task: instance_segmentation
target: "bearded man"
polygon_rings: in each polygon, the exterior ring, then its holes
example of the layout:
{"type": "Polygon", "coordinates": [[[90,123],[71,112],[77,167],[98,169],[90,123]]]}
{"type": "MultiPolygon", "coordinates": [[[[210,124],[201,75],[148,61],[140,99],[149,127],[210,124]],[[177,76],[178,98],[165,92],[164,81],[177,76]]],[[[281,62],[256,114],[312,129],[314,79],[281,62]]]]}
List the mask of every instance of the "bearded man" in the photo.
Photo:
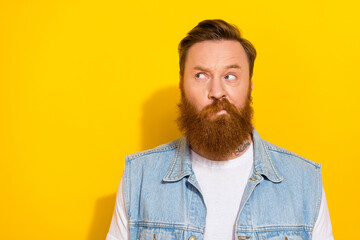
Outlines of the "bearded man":
{"type": "Polygon", "coordinates": [[[252,124],[253,109],[251,104],[252,76],[256,52],[252,44],[241,36],[237,27],[222,20],[204,20],[192,29],[179,44],[181,101],[179,105],[180,115],[178,119],[178,125],[184,137],[150,150],[126,156],[125,168],[118,191],[115,209],[107,240],[137,239],[168,240],[172,239],[201,240],[232,240],[236,239],[263,240],[294,240],[305,239],[328,240],[333,239],[332,229],[321,177],[320,165],[261,139],[252,124]]]}

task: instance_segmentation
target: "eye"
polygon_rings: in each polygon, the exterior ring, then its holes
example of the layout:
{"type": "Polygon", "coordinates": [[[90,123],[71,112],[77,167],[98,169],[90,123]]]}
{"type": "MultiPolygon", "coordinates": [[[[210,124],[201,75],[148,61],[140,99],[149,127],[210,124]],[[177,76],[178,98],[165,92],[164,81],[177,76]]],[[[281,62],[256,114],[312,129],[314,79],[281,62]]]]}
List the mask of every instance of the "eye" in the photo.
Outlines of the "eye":
{"type": "Polygon", "coordinates": [[[197,73],[195,76],[196,78],[201,79],[205,79],[206,78],[206,74],[202,73],[197,73]]]}
{"type": "Polygon", "coordinates": [[[232,74],[229,74],[225,76],[225,79],[231,80],[235,80],[236,78],[236,76],[232,74]]]}

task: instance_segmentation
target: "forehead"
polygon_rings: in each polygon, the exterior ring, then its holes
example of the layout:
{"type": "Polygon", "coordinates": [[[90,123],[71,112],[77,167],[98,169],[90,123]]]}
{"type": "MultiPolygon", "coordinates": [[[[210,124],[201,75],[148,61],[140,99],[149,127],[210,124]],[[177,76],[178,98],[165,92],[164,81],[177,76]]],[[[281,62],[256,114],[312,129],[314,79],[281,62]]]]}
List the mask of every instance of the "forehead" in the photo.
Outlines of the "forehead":
{"type": "Polygon", "coordinates": [[[194,65],[198,65],[209,68],[219,68],[231,65],[239,65],[241,68],[248,69],[248,62],[246,53],[244,49],[241,44],[237,41],[233,40],[207,40],[194,44],[189,50],[186,59],[185,65],[185,69],[188,67],[194,67],[194,65]]]}

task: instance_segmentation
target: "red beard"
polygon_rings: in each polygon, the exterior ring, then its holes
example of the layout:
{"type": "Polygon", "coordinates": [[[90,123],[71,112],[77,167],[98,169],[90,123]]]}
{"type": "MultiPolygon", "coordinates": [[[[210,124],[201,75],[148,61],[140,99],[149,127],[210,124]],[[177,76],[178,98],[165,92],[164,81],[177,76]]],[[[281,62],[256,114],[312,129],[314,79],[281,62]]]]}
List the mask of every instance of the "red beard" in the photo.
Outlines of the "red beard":
{"type": "Polygon", "coordinates": [[[182,92],[181,102],[178,105],[180,111],[180,115],[177,120],[178,127],[185,135],[192,149],[203,155],[206,157],[210,156],[212,160],[220,160],[230,156],[246,141],[253,130],[252,120],[253,114],[253,109],[251,105],[252,101],[251,94],[251,90],[249,89],[244,107],[239,110],[225,98],[222,100],[216,100],[211,104],[205,107],[198,113],[195,106],[190,103],[186,97],[183,91],[182,92]],[[224,110],[227,112],[220,115],[216,115],[220,110],[224,110]]]}

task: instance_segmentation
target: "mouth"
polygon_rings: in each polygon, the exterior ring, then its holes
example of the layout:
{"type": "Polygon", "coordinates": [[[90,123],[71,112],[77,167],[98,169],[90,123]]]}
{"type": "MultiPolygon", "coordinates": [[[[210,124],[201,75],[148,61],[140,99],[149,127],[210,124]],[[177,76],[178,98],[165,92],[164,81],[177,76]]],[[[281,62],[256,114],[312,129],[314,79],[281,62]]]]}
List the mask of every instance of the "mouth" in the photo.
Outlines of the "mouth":
{"type": "Polygon", "coordinates": [[[222,115],[227,113],[228,112],[224,109],[222,109],[216,113],[217,116],[222,115]]]}
{"type": "Polygon", "coordinates": [[[210,115],[209,118],[210,120],[214,120],[218,118],[219,116],[224,115],[229,113],[224,109],[222,109],[217,112],[210,115]]]}

